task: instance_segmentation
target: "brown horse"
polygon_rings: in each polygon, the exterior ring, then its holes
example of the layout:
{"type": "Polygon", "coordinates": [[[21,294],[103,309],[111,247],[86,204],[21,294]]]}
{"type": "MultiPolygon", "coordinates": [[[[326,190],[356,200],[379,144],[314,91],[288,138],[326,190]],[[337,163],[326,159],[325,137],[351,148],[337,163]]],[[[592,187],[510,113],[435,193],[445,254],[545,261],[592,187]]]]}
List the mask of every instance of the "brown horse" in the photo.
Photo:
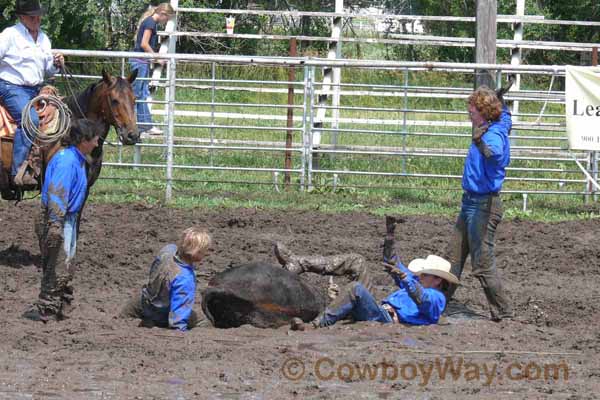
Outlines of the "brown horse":
{"type": "Polygon", "coordinates": [[[74,119],[86,118],[97,123],[100,127],[99,134],[100,138],[98,147],[91,154],[91,161],[87,167],[88,177],[88,190],[96,181],[101,171],[103,155],[103,144],[106,139],[110,126],[114,127],[121,142],[125,145],[133,145],[139,141],[139,132],[137,126],[135,110],[135,97],[131,85],[137,75],[137,69],[126,79],[119,77],[114,77],[105,71],[102,72],[102,79],[90,86],[76,97],[71,96],[63,99],[71,111],[74,119]]]}
{"type": "MultiPolygon", "coordinates": [[[[86,118],[94,122],[98,128],[99,146],[91,153],[91,159],[86,166],[88,181],[88,191],[98,178],[101,170],[103,155],[103,144],[112,125],[115,129],[121,142],[126,145],[132,145],[138,142],[139,138],[135,112],[135,99],[131,85],[137,75],[136,70],[126,79],[115,77],[103,70],[101,80],[88,86],[83,92],[76,96],[69,96],[64,99],[72,114],[72,119],[86,118]]],[[[41,160],[41,168],[40,181],[43,180],[45,169],[53,155],[65,144],[59,140],[54,143],[39,147],[39,156],[41,160]]],[[[5,176],[0,178],[0,187],[4,186],[5,191],[9,182],[4,171],[0,171],[0,175],[4,172],[5,176]],[[6,185],[2,185],[3,180],[6,185]]],[[[41,186],[27,190],[40,190],[41,186]]]]}

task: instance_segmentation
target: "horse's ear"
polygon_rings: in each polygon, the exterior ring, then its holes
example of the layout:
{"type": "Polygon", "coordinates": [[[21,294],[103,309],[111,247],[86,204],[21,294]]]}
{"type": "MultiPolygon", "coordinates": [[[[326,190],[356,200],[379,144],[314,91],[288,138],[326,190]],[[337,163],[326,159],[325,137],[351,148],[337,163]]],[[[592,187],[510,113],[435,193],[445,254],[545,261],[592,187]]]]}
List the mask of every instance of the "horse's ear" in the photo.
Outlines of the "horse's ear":
{"type": "Polygon", "coordinates": [[[130,84],[134,82],[136,78],[138,73],[138,69],[134,69],[128,77],[128,80],[130,84]]]}
{"type": "Polygon", "coordinates": [[[112,83],[112,79],[111,75],[107,71],[103,69],[102,72],[102,78],[105,83],[110,85],[112,83]]]}

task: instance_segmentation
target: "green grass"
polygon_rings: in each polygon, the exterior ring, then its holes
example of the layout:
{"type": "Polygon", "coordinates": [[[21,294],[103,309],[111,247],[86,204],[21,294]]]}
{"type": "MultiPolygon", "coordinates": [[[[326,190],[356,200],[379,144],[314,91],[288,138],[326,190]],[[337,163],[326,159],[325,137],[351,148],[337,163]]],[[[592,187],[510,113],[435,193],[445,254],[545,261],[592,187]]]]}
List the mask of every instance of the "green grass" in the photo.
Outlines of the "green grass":
{"type": "MultiPolygon", "coordinates": [[[[314,189],[309,193],[299,191],[299,174],[292,174],[293,190],[275,192],[272,173],[262,172],[218,171],[176,169],[172,205],[184,207],[241,207],[318,209],[327,212],[341,212],[361,210],[378,214],[386,213],[455,215],[460,201],[460,179],[365,176],[340,174],[334,193],[332,174],[314,174],[314,189]]],[[[394,119],[401,122],[391,125],[342,123],[340,128],[382,130],[385,134],[340,133],[337,141],[339,146],[374,146],[398,148],[466,149],[471,141],[469,136],[455,138],[415,135],[422,132],[467,134],[469,128],[445,126],[436,127],[402,126],[402,112],[343,110],[341,118],[394,119]]],[[[353,171],[426,173],[462,175],[463,157],[452,158],[376,155],[338,155],[321,155],[318,166],[324,170],[353,171]]],[[[136,201],[163,202],[165,187],[165,169],[105,168],[100,181],[94,189],[94,201],[136,201]]],[[[581,195],[561,196],[529,195],[529,211],[522,213],[522,196],[505,194],[506,216],[550,221],[594,217],[599,213],[596,204],[588,205],[581,195]]],[[[176,165],[201,165],[274,168],[284,168],[284,152],[227,150],[176,149],[174,159],[176,165]]],[[[465,111],[465,101],[428,98],[405,98],[362,95],[342,97],[343,106],[402,108],[465,111]]],[[[285,141],[285,131],[251,129],[205,128],[176,127],[176,137],[203,138],[281,142],[285,141]]],[[[560,168],[561,172],[510,172],[508,176],[565,179],[581,179],[574,162],[561,163],[529,160],[513,160],[511,167],[529,168],[540,167],[560,168]]],[[[216,79],[287,80],[287,70],[283,68],[226,66],[217,68],[216,79]]],[[[409,72],[409,86],[470,87],[471,75],[434,72],[409,72]]],[[[215,102],[254,104],[287,104],[287,94],[216,90],[215,102]]],[[[342,81],[346,83],[375,84],[404,84],[404,71],[344,70],[342,81]]],[[[505,182],[505,190],[583,190],[583,183],[529,182],[520,180],[505,182]]],[[[177,101],[210,102],[212,95],[210,89],[177,88],[177,101]]],[[[467,121],[466,113],[458,115],[410,112],[405,116],[409,120],[467,121]]],[[[215,112],[287,115],[285,109],[263,109],[240,106],[228,107],[218,106],[215,112]]],[[[215,119],[216,124],[270,127],[285,127],[285,121],[215,119]]],[[[211,66],[183,64],[178,70],[178,77],[211,78],[211,66]]],[[[522,89],[547,91],[550,78],[528,76],[523,79],[522,89]]],[[[163,150],[158,148],[144,148],[142,162],[150,164],[164,164],[163,150]]],[[[211,124],[211,118],[176,117],[176,123],[211,124]]],[[[521,112],[538,113],[543,104],[521,101],[521,112]]],[[[104,160],[114,162],[118,160],[118,149],[109,146],[104,160]]],[[[211,106],[187,105],[177,109],[210,112],[211,106]]],[[[554,137],[563,134],[559,132],[521,132],[517,134],[554,137]]],[[[547,104],[546,113],[560,114],[564,112],[563,105],[547,104]]],[[[133,148],[124,146],[121,156],[126,163],[133,159],[133,148]]],[[[539,141],[518,139],[519,146],[540,145],[539,141]]],[[[301,168],[301,158],[299,153],[293,153],[293,168],[301,168]]],[[[321,139],[323,144],[332,143],[331,134],[325,133],[321,139]]],[[[295,104],[303,104],[302,92],[296,91],[295,104]]],[[[296,80],[303,81],[303,68],[296,71],[296,80]]],[[[294,133],[294,144],[301,145],[301,135],[294,133]]],[[[279,188],[283,189],[283,172],[277,178],[279,188]]],[[[564,142],[546,141],[543,145],[554,146],[564,142]]],[[[239,87],[257,85],[240,83],[228,84],[239,87]]],[[[157,94],[159,100],[163,94],[160,89],[157,94]]],[[[302,116],[301,110],[296,110],[295,115],[302,116]]],[[[522,120],[536,120],[530,116],[522,120]]]]}

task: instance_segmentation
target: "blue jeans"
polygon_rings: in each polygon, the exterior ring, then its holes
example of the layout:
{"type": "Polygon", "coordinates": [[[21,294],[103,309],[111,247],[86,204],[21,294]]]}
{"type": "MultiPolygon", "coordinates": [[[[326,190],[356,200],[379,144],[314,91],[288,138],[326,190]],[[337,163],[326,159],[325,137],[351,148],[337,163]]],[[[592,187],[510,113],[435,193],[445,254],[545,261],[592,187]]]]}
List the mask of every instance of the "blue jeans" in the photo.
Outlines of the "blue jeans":
{"type": "MultiPolygon", "coordinates": [[[[460,278],[466,259],[470,255],[473,274],[479,280],[488,301],[493,319],[499,319],[511,316],[512,311],[507,298],[503,290],[500,278],[497,270],[494,249],[495,234],[497,226],[501,222],[503,214],[502,202],[498,194],[481,195],[465,192],[463,196],[461,210],[456,222],[450,250],[450,259],[454,275],[460,278]]],[[[449,291],[449,298],[454,293],[455,285],[449,291]]]]}
{"type": "Polygon", "coordinates": [[[73,289],[72,282],[75,271],[74,259],[76,250],[78,213],[67,213],[62,222],[51,222],[48,214],[48,210],[43,204],[36,217],[35,230],[39,241],[42,267],[42,279],[39,298],[36,304],[41,311],[50,314],[65,314],[73,299],[73,289]]]}
{"type": "Polygon", "coordinates": [[[359,283],[354,283],[350,291],[350,302],[334,309],[327,309],[320,323],[320,326],[327,326],[335,324],[338,321],[350,316],[356,321],[375,321],[385,323],[389,323],[393,322],[391,317],[388,312],[379,305],[373,296],[363,284],[359,283]]]}
{"type": "Polygon", "coordinates": [[[65,253],[67,265],[74,258],[76,253],[77,231],[77,224],[78,214],[69,213],[65,215],[64,225],[63,229],[64,241],[63,246],[65,253]]]}
{"type": "Polygon", "coordinates": [[[133,59],[130,59],[131,70],[137,70],[137,75],[136,79],[132,84],[135,97],[138,101],[136,102],[137,122],[141,133],[148,130],[153,127],[153,122],[147,102],[139,102],[140,101],[146,101],[150,95],[149,88],[149,81],[141,79],[139,78],[148,78],[150,71],[150,64],[148,63],[133,59]]]}
{"type": "MultiPolygon", "coordinates": [[[[11,171],[11,175],[15,176],[22,163],[26,160],[32,145],[32,143],[26,138],[21,124],[22,120],[22,112],[28,102],[38,95],[40,88],[39,86],[24,86],[16,85],[0,79],[0,99],[7,110],[17,124],[17,128],[15,134],[13,146],[13,157],[11,171]]],[[[39,120],[37,112],[32,107],[30,111],[31,121],[37,126],[39,126],[39,120]]]]}

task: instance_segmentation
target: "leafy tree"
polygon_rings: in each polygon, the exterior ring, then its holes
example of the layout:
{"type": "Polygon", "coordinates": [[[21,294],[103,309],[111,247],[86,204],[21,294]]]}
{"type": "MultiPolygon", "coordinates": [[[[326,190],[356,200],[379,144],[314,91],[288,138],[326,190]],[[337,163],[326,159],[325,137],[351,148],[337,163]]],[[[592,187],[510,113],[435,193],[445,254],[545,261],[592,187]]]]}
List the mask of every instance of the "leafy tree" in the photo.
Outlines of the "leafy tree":
{"type": "MultiPolygon", "coordinates": [[[[139,18],[150,3],[140,0],[47,0],[48,14],[43,21],[43,28],[49,35],[55,48],[99,49],[128,50],[132,48],[139,18]]],[[[244,14],[236,16],[236,32],[317,36],[330,36],[330,19],[309,17],[294,18],[286,17],[271,17],[244,14]]],[[[387,13],[405,14],[464,16],[474,16],[476,0],[345,0],[344,6],[357,11],[365,7],[384,7],[387,13]]],[[[268,54],[287,55],[288,43],[284,41],[271,41],[210,38],[181,38],[178,42],[178,51],[193,53],[247,54],[268,54]]],[[[180,7],[195,7],[216,8],[321,11],[334,11],[335,0],[223,0],[211,1],[181,0],[180,7]]],[[[542,15],[547,19],[559,19],[589,21],[600,21],[600,2],[596,0],[582,0],[566,2],[551,0],[526,0],[526,15],[542,15]]],[[[474,60],[474,49],[453,47],[387,45],[385,49],[388,58],[397,59],[458,61],[467,62],[474,60]]],[[[600,29],[570,25],[563,26],[526,24],[524,38],[528,40],[579,42],[600,42],[600,29]]],[[[179,30],[184,31],[224,32],[224,15],[183,13],[179,17],[179,30]]],[[[524,61],[533,64],[552,64],[579,63],[581,54],[576,52],[540,51],[528,50],[523,52],[524,61]]],[[[443,22],[428,22],[423,25],[427,33],[442,36],[475,37],[475,25],[471,23],[443,22]]],[[[14,15],[14,0],[0,0],[0,30],[13,24],[16,19],[14,15]]],[[[328,43],[307,41],[299,44],[299,51],[323,55],[328,43]]],[[[516,0],[498,0],[498,14],[515,14],[516,0]]],[[[508,24],[498,24],[498,38],[512,38],[514,33],[508,24]]],[[[508,51],[500,49],[498,53],[500,62],[507,61],[508,51]]],[[[406,27],[399,25],[397,32],[406,31],[406,27]]],[[[162,0],[150,0],[154,6],[162,0]]]]}

